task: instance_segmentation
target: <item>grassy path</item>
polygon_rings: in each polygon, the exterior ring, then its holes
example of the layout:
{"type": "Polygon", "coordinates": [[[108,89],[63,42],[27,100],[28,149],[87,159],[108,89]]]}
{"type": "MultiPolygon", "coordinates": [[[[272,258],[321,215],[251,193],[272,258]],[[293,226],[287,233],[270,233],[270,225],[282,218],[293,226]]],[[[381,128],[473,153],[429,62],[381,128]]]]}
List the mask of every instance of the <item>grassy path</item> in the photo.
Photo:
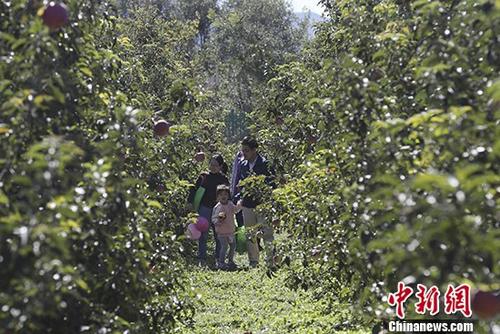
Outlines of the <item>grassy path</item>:
{"type": "Polygon", "coordinates": [[[244,269],[234,272],[213,271],[209,269],[192,267],[192,273],[193,285],[200,296],[201,303],[191,326],[180,329],[180,333],[206,334],[231,333],[251,334],[270,333],[367,333],[367,330],[347,331],[335,330],[350,318],[349,310],[340,304],[333,315],[325,312],[325,306],[315,300],[305,291],[293,291],[285,287],[283,283],[283,273],[278,272],[276,277],[270,279],[266,276],[264,267],[253,269],[246,268],[247,262],[245,256],[238,256],[236,261],[244,269]]]}

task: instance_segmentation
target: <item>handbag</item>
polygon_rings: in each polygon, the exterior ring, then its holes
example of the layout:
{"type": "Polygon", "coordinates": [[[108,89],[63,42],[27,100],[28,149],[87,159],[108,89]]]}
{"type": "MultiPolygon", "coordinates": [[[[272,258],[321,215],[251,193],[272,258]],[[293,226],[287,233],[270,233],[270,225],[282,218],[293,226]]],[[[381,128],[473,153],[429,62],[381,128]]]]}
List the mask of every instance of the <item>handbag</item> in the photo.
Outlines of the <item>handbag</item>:
{"type": "Polygon", "coordinates": [[[203,185],[206,175],[202,175],[202,180],[200,185],[196,191],[193,202],[193,205],[195,212],[198,212],[200,205],[202,199],[206,191],[206,189],[203,185]]]}

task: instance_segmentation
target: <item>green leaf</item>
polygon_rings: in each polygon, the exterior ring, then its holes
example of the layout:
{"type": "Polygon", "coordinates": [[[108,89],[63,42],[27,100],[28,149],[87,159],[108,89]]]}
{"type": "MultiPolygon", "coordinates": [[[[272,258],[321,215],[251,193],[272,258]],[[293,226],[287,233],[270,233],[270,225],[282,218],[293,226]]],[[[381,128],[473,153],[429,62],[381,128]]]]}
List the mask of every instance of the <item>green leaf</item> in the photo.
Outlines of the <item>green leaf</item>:
{"type": "Polygon", "coordinates": [[[47,102],[49,102],[55,99],[51,96],[47,95],[39,95],[34,98],[34,103],[37,107],[41,107],[47,102]]]}
{"type": "Polygon", "coordinates": [[[426,111],[415,115],[411,117],[406,120],[406,124],[411,126],[413,127],[417,127],[428,121],[435,116],[440,114],[443,113],[443,109],[431,109],[433,110],[426,111]]]}
{"type": "Polygon", "coordinates": [[[9,200],[8,198],[3,191],[0,190],[0,205],[9,205],[9,200]]]}
{"type": "Polygon", "coordinates": [[[85,67],[81,67],[79,68],[82,73],[89,77],[93,77],[93,73],[92,72],[89,68],[85,67]]]}
{"type": "Polygon", "coordinates": [[[59,103],[64,104],[65,100],[65,97],[62,91],[56,86],[52,84],[49,84],[50,89],[55,98],[59,103]]]}
{"type": "Polygon", "coordinates": [[[162,204],[155,200],[146,200],[146,203],[148,206],[160,209],[162,209],[162,204]]]}
{"type": "Polygon", "coordinates": [[[444,175],[437,174],[433,174],[427,173],[429,174],[418,174],[414,179],[412,184],[414,188],[426,190],[430,191],[431,190],[438,188],[447,192],[451,191],[454,189],[448,181],[448,177],[444,175]]]}
{"type": "Polygon", "coordinates": [[[79,278],[75,279],[75,283],[82,289],[87,292],[91,292],[90,291],[88,284],[83,280],[84,279],[79,278]]]}

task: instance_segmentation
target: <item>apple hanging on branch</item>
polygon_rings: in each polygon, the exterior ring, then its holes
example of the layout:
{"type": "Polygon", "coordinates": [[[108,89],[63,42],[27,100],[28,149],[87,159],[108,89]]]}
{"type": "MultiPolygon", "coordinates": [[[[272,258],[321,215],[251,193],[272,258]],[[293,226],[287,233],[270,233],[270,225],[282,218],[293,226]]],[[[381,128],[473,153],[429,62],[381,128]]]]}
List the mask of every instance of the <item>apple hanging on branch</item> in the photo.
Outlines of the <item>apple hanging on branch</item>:
{"type": "Polygon", "coordinates": [[[154,134],[159,137],[163,137],[169,135],[170,125],[167,121],[163,120],[159,120],[154,123],[154,134]]]}
{"type": "Polygon", "coordinates": [[[164,183],[159,183],[158,185],[157,183],[156,190],[157,192],[161,193],[165,192],[166,188],[164,183]]]}
{"type": "Polygon", "coordinates": [[[471,305],[474,312],[480,319],[492,319],[496,317],[496,316],[500,314],[500,295],[497,295],[491,292],[487,292],[478,290],[473,296],[471,305]]]}
{"type": "Polygon", "coordinates": [[[315,136],[311,134],[307,136],[307,142],[311,145],[313,145],[317,143],[317,139],[316,136],[315,136]]]}
{"type": "Polygon", "coordinates": [[[54,2],[50,2],[46,7],[43,12],[42,19],[45,25],[49,27],[52,30],[56,30],[67,24],[69,20],[69,12],[68,8],[64,3],[54,2]]]}

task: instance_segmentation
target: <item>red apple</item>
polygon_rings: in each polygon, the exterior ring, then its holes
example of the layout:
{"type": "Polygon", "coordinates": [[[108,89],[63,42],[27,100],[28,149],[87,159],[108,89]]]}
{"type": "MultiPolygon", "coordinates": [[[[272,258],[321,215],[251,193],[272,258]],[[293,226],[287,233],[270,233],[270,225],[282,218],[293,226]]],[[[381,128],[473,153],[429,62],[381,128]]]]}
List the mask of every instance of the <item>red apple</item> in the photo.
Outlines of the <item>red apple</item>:
{"type": "Polygon", "coordinates": [[[317,138],[315,136],[311,135],[310,134],[307,138],[309,144],[312,145],[316,143],[317,142],[317,138]]]}
{"type": "Polygon", "coordinates": [[[163,137],[168,135],[169,133],[170,124],[166,121],[164,120],[160,120],[154,123],[154,133],[156,136],[163,137]]]}
{"type": "Polygon", "coordinates": [[[69,12],[67,6],[63,3],[50,2],[44,11],[42,17],[44,24],[48,26],[51,30],[56,30],[68,23],[69,17],[69,12]]]}
{"type": "Polygon", "coordinates": [[[194,158],[197,162],[201,162],[205,160],[205,153],[201,151],[197,153],[196,153],[194,157],[194,158]]]}
{"type": "Polygon", "coordinates": [[[480,290],[475,293],[472,299],[472,304],[471,302],[472,309],[477,316],[481,319],[493,319],[496,315],[500,314],[500,296],[497,296],[490,292],[485,292],[480,290]]]}

